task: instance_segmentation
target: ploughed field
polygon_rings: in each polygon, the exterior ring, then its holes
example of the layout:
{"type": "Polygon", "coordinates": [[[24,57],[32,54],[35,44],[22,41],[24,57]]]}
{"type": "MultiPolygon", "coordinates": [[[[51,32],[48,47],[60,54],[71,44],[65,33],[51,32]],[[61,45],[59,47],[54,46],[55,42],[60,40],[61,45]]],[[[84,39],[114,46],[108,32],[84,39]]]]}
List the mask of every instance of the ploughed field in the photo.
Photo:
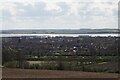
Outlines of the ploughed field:
{"type": "Polygon", "coordinates": [[[58,70],[47,70],[33,69],[19,69],[13,68],[15,69],[11,68],[3,68],[2,73],[2,77],[5,78],[118,78],[119,74],[113,73],[106,73],[100,72],[102,73],[98,72],[100,73],[94,72],[89,72],[75,71],[64,71],[60,70],[62,71],[58,70]]]}

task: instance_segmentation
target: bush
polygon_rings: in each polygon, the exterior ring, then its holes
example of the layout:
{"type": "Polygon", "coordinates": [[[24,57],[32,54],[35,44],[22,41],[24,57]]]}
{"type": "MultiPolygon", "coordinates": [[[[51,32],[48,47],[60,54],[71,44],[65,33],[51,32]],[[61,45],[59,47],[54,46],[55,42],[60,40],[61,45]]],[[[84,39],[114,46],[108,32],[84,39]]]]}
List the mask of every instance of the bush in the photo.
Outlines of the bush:
{"type": "Polygon", "coordinates": [[[23,62],[23,68],[25,69],[29,69],[30,67],[30,66],[29,62],[23,62]]]}
{"type": "Polygon", "coordinates": [[[8,68],[16,68],[17,66],[17,61],[11,61],[4,64],[4,66],[8,68]]]}
{"type": "Polygon", "coordinates": [[[63,67],[64,70],[71,70],[72,65],[71,67],[71,63],[68,62],[64,62],[63,67]]]}
{"type": "Polygon", "coordinates": [[[32,64],[28,66],[30,67],[28,68],[33,69],[40,69],[40,65],[38,64],[32,64]]]}

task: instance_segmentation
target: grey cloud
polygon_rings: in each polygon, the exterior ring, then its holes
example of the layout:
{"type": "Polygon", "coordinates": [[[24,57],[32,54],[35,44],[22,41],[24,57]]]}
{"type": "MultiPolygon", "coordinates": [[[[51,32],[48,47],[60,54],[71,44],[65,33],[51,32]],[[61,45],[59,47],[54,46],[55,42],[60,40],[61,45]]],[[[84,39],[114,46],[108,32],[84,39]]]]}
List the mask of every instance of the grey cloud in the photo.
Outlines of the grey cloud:
{"type": "Polygon", "coordinates": [[[4,21],[12,21],[11,18],[12,17],[16,17],[16,20],[23,21],[30,21],[31,20],[37,22],[35,21],[39,22],[40,20],[40,22],[49,21],[55,17],[59,16],[64,15],[67,13],[68,13],[68,9],[69,9],[68,5],[64,2],[58,2],[57,4],[61,9],[61,11],[57,12],[58,11],[55,12],[46,10],[46,3],[44,2],[36,2],[34,6],[30,5],[32,4],[27,4],[27,5],[23,3],[14,2],[16,3],[13,3],[17,6],[15,7],[14,7],[17,13],[16,16],[15,16],[11,14],[12,12],[7,9],[5,9],[2,11],[4,16],[4,18],[3,16],[4,21]],[[24,11],[19,11],[22,10],[24,11]]]}
{"type": "Polygon", "coordinates": [[[5,9],[6,10],[2,10],[3,15],[4,17],[8,17],[12,16],[11,12],[9,10],[5,9]]]}
{"type": "MultiPolygon", "coordinates": [[[[40,22],[38,21],[42,22],[49,21],[55,17],[64,15],[68,13],[69,6],[64,2],[58,2],[57,4],[61,9],[61,11],[57,12],[58,11],[54,12],[56,11],[51,11],[46,9],[46,3],[44,2],[36,2],[34,6],[30,5],[32,4],[26,4],[28,5],[21,3],[16,3],[18,2],[14,3],[16,5],[15,9],[17,13],[16,16],[14,16],[12,17],[17,17],[16,18],[17,20],[22,21],[33,21],[37,22],[35,21],[40,22]],[[19,11],[22,10],[24,11],[19,11]]],[[[11,12],[10,11],[6,9],[7,10],[2,11],[4,12],[4,17],[5,15],[4,20],[7,21],[5,20],[13,21],[10,19],[12,16],[11,12]]]]}
{"type": "Polygon", "coordinates": [[[113,16],[117,17],[118,13],[119,12],[115,9],[113,9],[112,13],[113,11],[113,16]]]}
{"type": "Polygon", "coordinates": [[[5,21],[11,21],[11,19],[10,19],[12,15],[10,11],[6,9],[2,10],[2,20],[5,21]]]}
{"type": "MultiPolygon", "coordinates": [[[[105,8],[103,7],[103,10],[99,8],[102,8],[102,6],[95,7],[94,5],[98,5],[92,2],[83,3],[84,4],[84,7],[79,9],[79,14],[81,17],[86,16],[88,18],[88,17],[92,17],[92,16],[103,16],[104,17],[108,16],[106,15],[107,12],[109,14],[109,12],[105,11],[105,8]],[[94,7],[92,7],[93,5],[94,7]],[[90,8],[91,6],[92,8],[90,8]]],[[[112,10],[112,13],[111,16],[117,16],[117,13],[118,12],[117,9],[114,9],[113,11],[112,9],[109,9],[109,5],[112,6],[112,2],[101,2],[101,4],[103,4],[103,6],[105,5],[108,5],[108,8],[110,11],[112,10]],[[109,5],[108,4],[109,4],[109,5]]],[[[81,3],[80,3],[81,4],[81,3]]]]}
{"type": "Polygon", "coordinates": [[[25,11],[20,13],[18,16],[29,17],[35,17],[48,16],[56,16],[65,15],[63,14],[67,13],[68,9],[68,7],[66,3],[64,2],[60,3],[62,2],[59,2],[58,5],[62,10],[61,12],[54,13],[51,11],[49,11],[45,9],[46,5],[46,3],[42,2],[38,2],[37,4],[36,2],[34,6],[33,6],[29,4],[30,5],[24,5],[18,4],[21,5],[17,7],[18,11],[20,9],[24,9],[25,11]]]}

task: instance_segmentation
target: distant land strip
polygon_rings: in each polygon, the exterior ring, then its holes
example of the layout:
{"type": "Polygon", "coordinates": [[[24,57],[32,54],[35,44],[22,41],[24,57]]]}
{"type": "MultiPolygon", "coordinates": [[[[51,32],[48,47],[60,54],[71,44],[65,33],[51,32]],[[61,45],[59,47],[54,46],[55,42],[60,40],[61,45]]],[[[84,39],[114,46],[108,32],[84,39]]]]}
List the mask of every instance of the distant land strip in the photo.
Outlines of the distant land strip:
{"type": "Polygon", "coordinates": [[[119,34],[120,33],[118,29],[22,29],[18,30],[2,30],[2,34],[119,34]]]}

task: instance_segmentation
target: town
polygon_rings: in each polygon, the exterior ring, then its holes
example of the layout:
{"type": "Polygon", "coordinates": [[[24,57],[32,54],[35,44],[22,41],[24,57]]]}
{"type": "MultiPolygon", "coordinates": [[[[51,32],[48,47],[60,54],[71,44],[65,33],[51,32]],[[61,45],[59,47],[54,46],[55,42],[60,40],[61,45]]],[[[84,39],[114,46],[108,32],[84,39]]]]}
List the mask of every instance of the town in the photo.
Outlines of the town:
{"type": "Polygon", "coordinates": [[[118,37],[110,37],[112,36],[107,37],[103,37],[97,36],[98,37],[84,36],[73,37],[59,36],[54,37],[46,36],[24,36],[22,37],[8,37],[2,38],[2,42],[3,58],[3,66],[6,67],[24,68],[35,69],[39,69],[66,70],[89,71],[112,72],[119,72],[118,67],[118,37]],[[110,64],[110,67],[104,66],[104,68],[100,68],[100,67],[98,64],[110,64]],[[94,64],[95,66],[97,63],[98,66],[94,68],[94,64]]]}

